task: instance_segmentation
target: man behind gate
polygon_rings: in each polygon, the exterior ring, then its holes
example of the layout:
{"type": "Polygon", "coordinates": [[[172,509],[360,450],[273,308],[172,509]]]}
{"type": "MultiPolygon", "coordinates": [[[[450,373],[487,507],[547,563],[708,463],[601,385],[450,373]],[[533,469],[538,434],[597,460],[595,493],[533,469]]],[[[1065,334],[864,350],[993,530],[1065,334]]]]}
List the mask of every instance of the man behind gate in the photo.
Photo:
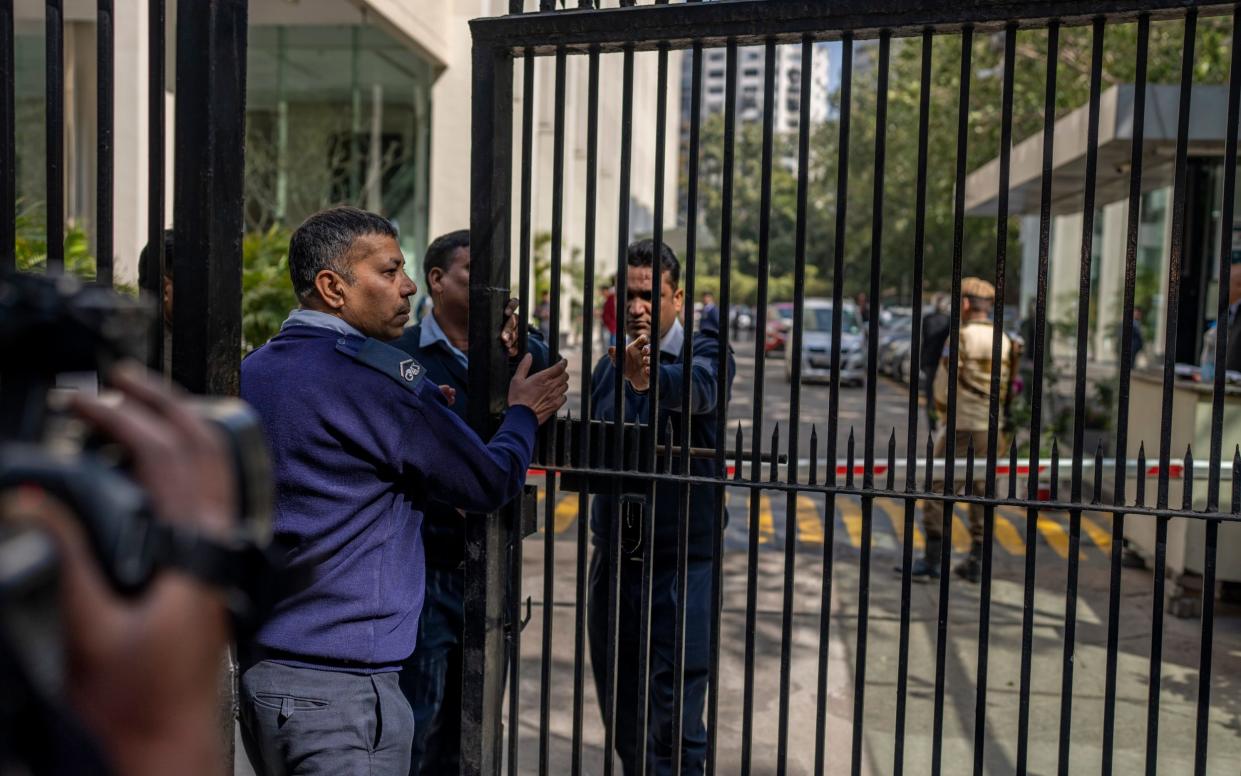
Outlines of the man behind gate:
{"type": "MultiPolygon", "coordinates": [[[[958,344],[957,395],[955,418],[955,460],[962,461],[971,445],[977,462],[985,460],[988,453],[988,442],[994,327],[991,317],[995,302],[995,287],[990,283],[978,277],[965,277],[961,283],[961,321],[958,344]]],[[[925,582],[939,577],[944,544],[945,502],[931,499],[923,502],[923,522],[926,540],[924,557],[912,565],[911,576],[914,581],[925,582]]],[[[969,507],[970,552],[953,571],[968,582],[978,583],[981,575],[984,523],[984,507],[973,502],[969,507]]],[[[1019,349],[1008,335],[1001,333],[998,408],[1003,408],[1011,391],[1011,380],[1015,374],[1019,349]]],[[[942,362],[936,374],[932,391],[935,408],[941,418],[948,418],[949,348],[945,343],[942,362]]],[[[934,458],[943,458],[947,449],[947,428],[942,424],[935,433],[934,458]]],[[[975,464],[974,494],[982,493],[986,466],[975,464]]],[[[997,453],[1007,447],[1003,433],[997,430],[997,453]]],[[[937,479],[932,485],[932,492],[943,492],[944,481],[937,479]]],[[[958,480],[956,492],[963,492],[966,484],[958,480]]],[[[955,466],[955,472],[963,472],[963,466],[955,466]]]]}
{"type": "MultiPolygon", "coordinates": [[[[460,513],[450,504],[433,502],[428,508],[422,531],[426,554],[426,595],[415,652],[402,668],[400,685],[414,712],[415,725],[410,776],[459,773],[460,767],[462,668],[463,653],[465,524],[460,513]]],[[[426,368],[428,377],[442,387],[450,387],[455,399],[450,409],[465,421],[468,415],[468,356],[470,241],[469,230],[459,230],[440,236],[429,245],[423,263],[424,280],[434,306],[419,325],[408,328],[394,346],[408,353],[426,368]]],[[[530,328],[526,347],[533,359],[531,373],[547,368],[550,355],[538,331],[530,328]]],[[[517,317],[510,313],[501,337],[517,367],[517,317]]],[[[508,312],[514,313],[514,302],[510,302],[508,312]]]]}
{"type": "MultiPolygon", "coordinates": [[[[637,727],[639,688],[630,678],[636,675],[641,610],[642,542],[653,542],[650,637],[650,698],[647,755],[651,774],[670,773],[676,756],[683,756],[683,774],[703,773],[706,750],[706,729],[702,718],[707,690],[710,635],[712,534],[716,529],[717,495],[715,486],[691,486],[687,586],[682,596],[676,588],[680,485],[663,481],[655,487],[654,535],[621,543],[619,601],[609,602],[610,538],[612,521],[618,518],[618,505],[610,496],[594,498],[591,520],[593,550],[590,569],[588,625],[591,658],[598,697],[604,700],[608,682],[608,616],[611,604],[619,607],[618,677],[615,708],[615,742],[627,775],[636,772],[640,731],[637,727]],[[672,741],[674,637],[678,598],[684,602],[686,617],[682,741],[672,741]]],[[[692,339],[692,360],[687,374],[681,361],[687,337],[680,316],[684,301],[679,262],[668,246],[644,239],[628,246],[626,299],[617,301],[624,305],[624,335],[630,340],[625,357],[625,421],[648,425],[652,408],[642,346],[657,331],[660,341],[658,377],[659,441],[662,448],[670,425],[679,430],[682,413],[690,412],[691,446],[715,448],[718,413],[726,412],[728,396],[717,396],[719,356],[718,321],[704,321],[702,331],[692,339]],[[655,265],[659,265],[660,321],[652,320],[655,265]],[[682,405],[682,386],[690,380],[690,407],[682,405]]],[[[592,410],[595,419],[614,420],[615,366],[611,357],[603,356],[592,374],[592,410]]],[[[713,458],[692,461],[691,474],[702,477],[723,476],[713,458]]],[[[727,379],[729,391],[736,369],[730,352],[727,379]]]]}

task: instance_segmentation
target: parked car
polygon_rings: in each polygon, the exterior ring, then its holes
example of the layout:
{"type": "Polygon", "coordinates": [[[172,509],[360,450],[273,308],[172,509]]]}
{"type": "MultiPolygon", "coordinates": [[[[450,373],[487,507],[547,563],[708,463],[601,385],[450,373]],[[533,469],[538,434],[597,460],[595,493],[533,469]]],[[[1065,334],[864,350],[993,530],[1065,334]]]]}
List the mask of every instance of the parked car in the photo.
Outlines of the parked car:
{"type": "Polygon", "coordinates": [[[912,332],[908,331],[896,331],[882,338],[877,348],[877,370],[881,373],[900,379],[900,370],[909,368],[907,363],[902,364],[902,360],[907,362],[912,332]]]}
{"type": "Polygon", "coordinates": [[[794,309],[793,303],[783,302],[772,304],[768,308],[766,331],[765,353],[784,355],[786,342],[790,335],[794,309]]]}
{"type": "MultiPolygon", "coordinates": [[[[791,353],[791,338],[785,342],[785,375],[788,382],[793,382],[792,366],[794,358],[800,358],[802,380],[833,380],[831,361],[833,309],[830,299],[806,299],[804,307],[801,354],[791,353]]],[[[842,384],[863,384],[865,380],[867,359],[865,334],[862,328],[860,316],[854,302],[843,302],[841,310],[840,349],[839,373],[834,377],[842,384]]]]}

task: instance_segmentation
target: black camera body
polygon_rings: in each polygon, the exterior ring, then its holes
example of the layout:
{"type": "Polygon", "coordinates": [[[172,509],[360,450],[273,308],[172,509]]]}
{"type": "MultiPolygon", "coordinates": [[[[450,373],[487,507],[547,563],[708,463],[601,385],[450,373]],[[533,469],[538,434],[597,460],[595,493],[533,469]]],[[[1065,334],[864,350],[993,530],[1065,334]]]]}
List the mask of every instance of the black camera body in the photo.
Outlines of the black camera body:
{"type": "MultiPolygon", "coordinates": [[[[120,359],[142,360],[154,318],[149,304],[66,276],[8,272],[0,277],[0,494],[31,484],[62,501],[83,525],[99,565],[116,591],[131,596],[141,593],[162,567],[177,567],[223,590],[239,626],[254,621],[262,607],[264,551],[271,535],[272,478],[261,423],[245,402],[234,399],[194,399],[191,406],[222,432],[235,467],[240,523],[230,539],[207,538],[155,518],[143,488],[125,473],[124,464],[102,440],[76,444],[60,436],[47,404],[58,376],[78,372],[105,372],[120,359]]],[[[0,611],[21,604],[13,597],[28,587],[6,585],[6,578],[35,579],[22,556],[16,569],[9,568],[17,554],[1,551],[6,535],[0,532],[0,611]]]]}

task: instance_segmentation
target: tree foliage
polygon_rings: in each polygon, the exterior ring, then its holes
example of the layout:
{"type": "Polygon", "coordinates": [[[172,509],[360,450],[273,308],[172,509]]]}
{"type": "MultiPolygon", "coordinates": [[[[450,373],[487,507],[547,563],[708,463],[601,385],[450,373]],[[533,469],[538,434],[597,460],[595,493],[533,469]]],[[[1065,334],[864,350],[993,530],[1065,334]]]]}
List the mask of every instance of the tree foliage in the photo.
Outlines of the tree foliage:
{"type": "MultiPolygon", "coordinates": [[[[915,243],[919,110],[921,94],[922,38],[892,40],[886,126],[880,273],[882,295],[896,302],[911,299],[915,243]]],[[[962,38],[957,35],[937,35],[932,47],[924,251],[926,292],[950,288],[956,214],[954,204],[961,78],[962,38]]],[[[847,158],[848,181],[842,281],[846,297],[868,288],[870,278],[876,147],[878,42],[856,43],[847,158]]],[[[811,128],[807,164],[807,292],[813,294],[831,293],[840,137],[840,92],[830,94],[831,118],[811,128]]],[[[734,301],[753,301],[756,295],[762,210],[762,126],[754,121],[736,126],[732,249],[734,301]]],[[[965,168],[972,172],[999,155],[1005,32],[999,31],[973,37],[965,168]]],[[[772,151],[769,256],[772,301],[791,296],[796,252],[797,136],[775,133],[772,151]]],[[[1022,30],[1016,34],[1012,126],[1014,144],[1041,131],[1044,120],[1047,30],[1022,30]]],[[[1057,61],[1056,113],[1060,117],[1088,103],[1092,42],[1091,27],[1062,28],[1057,61]]],[[[702,121],[700,166],[700,213],[709,232],[722,235],[724,167],[724,118],[717,113],[702,121]]],[[[1211,17],[1198,21],[1194,78],[1196,84],[1227,83],[1230,34],[1227,17],[1211,17]]],[[[997,224],[995,217],[965,217],[962,224],[962,272],[995,279],[997,224]]],[[[1152,22],[1149,47],[1148,83],[1178,83],[1184,32],[1183,21],[1152,22]]],[[[1105,32],[1101,88],[1135,80],[1137,24],[1108,25],[1105,32]]],[[[1019,223],[1013,218],[1008,223],[1007,257],[1008,299],[1015,299],[1019,267],[1019,223]]],[[[719,248],[700,250],[698,286],[706,291],[718,288],[719,248]]]]}

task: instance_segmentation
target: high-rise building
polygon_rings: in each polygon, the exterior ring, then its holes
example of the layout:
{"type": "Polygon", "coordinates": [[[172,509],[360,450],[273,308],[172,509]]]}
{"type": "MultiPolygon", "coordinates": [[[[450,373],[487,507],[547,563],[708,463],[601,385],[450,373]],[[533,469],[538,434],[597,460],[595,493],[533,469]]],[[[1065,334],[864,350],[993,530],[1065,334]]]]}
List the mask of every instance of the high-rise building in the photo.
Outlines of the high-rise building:
{"type": "MultiPolygon", "coordinates": [[[[785,44],[776,47],[773,102],[773,125],[776,132],[791,133],[798,131],[801,119],[802,47],[796,44],[785,44]]],[[[761,121],[764,101],[766,58],[764,46],[739,48],[737,70],[737,101],[738,119],[743,122],[761,121]]],[[[725,103],[726,73],[726,51],[723,47],[704,51],[702,108],[704,115],[723,112],[725,103]]],[[[828,54],[825,44],[815,44],[810,73],[811,93],[808,116],[810,123],[819,123],[828,119],[828,54]]],[[[683,128],[687,129],[690,108],[689,97],[691,59],[687,56],[683,59],[682,100],[683,128]]]]}

